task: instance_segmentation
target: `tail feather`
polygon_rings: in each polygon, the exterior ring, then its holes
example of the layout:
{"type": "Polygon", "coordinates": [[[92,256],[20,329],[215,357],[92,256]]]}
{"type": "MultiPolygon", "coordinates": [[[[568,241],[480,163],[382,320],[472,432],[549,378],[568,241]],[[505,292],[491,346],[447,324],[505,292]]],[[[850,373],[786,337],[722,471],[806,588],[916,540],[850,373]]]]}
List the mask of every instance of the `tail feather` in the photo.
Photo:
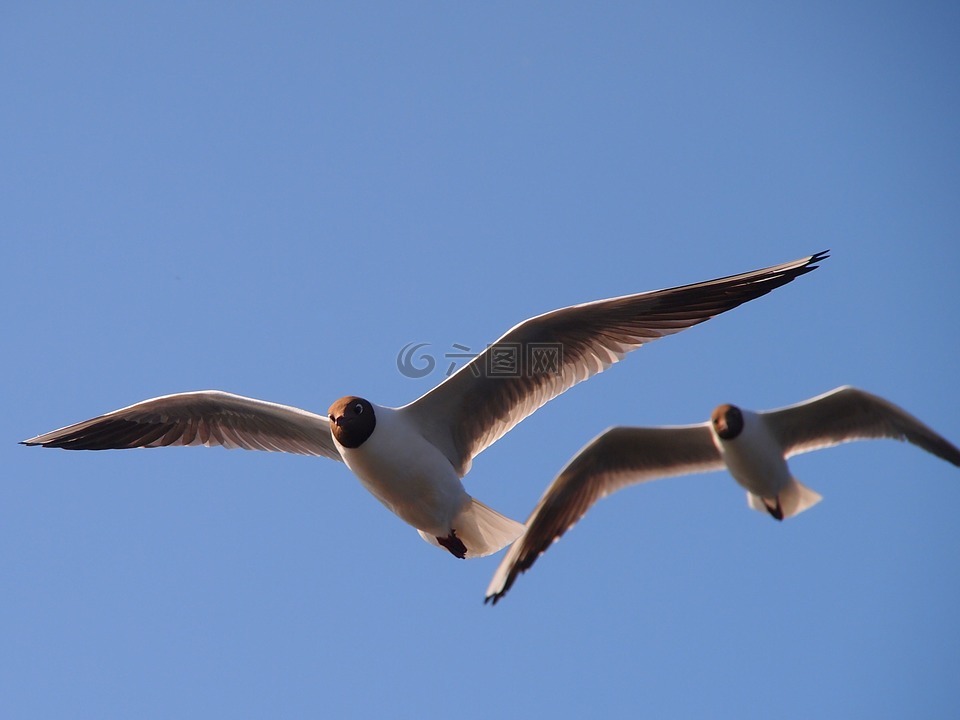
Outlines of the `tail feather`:
{"type": "Polygon", "coordinates": [[[783,488],[776,498],[766,499],[748,492],[748,503],[751,508],[764,513],[773,513],[767,503],[772,501],[777,503],[783,519],[794,516],[815,505],[823,498],[820,494],[808,488],[792,477],[790,482],[783,488]]]}

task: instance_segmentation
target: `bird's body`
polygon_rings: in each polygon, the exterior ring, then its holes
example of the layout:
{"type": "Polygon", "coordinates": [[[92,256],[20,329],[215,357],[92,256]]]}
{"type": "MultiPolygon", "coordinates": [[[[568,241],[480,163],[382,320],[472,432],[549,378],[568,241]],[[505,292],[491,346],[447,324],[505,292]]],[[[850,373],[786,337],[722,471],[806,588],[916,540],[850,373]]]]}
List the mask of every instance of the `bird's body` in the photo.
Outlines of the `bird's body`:
{"type": "Polygon", "coordinates": [[[721,405],[714,411],[710,426],[711,434],[722,463],[734,478],[748,493],[748,504],[755,509],[768,512],[777,520],[792,516],[813,505],[821,499],[820,495],[810,490],[793,478],[787,462],[784,448],[764,415],[729,405],[721,405]],[[717,426],[722,424],[726,427],[727,418],[734,413],[738,414],[739,432],[729,437],[723,437],[717,426]]]}
{"type": "MultiPolygon", "coordinates": [[[[362,443],[353,448],[342,445],[334,432],[334,439],[345,463],[368,491],[397,516],[418,530],[423,538],[432,544],[445,548],[458,557],[481,557],[496,551],[517,537],[523,529],[522,525],[491,510],[472,498],[466,491],[459,475],[447,457],[434,445],[426,439],[404,410],[370,404],[366,414],[375,416],[375,427],[362,443]]],[[[364,402],[361,398],[346,398],[352,403],[364,402]]]]}
{"type": "Polygon", "coordinates": [[[343,460],[367,490],[389,509],[409,524],[426,532],[442,536],[448,533],[454,516],[458,514],[470,499],[450,461],[420,434],[397,409],[374,405],[377,425],[370,437],[359,447],[350,449],[338,444],[343,460]]]}
{"type": "Polygon", "coordinates": [[[80,450],[93,450],[204,444],[301,453],[343,460],[369,492],[399,517],[416,528],[424,539],[460,558],[484,556],[503,547],[520,535],[524,526],[488,508],[467,493],[460,479],[470,470],[473,458],[549,400],[623,358],[627,353],[659,337],[674,334],[767,293],[816,268],[827,253],[819,253],[799,260],[755,271],[664,290],[628,295],[554,310],[519,323],[461,369],[415,401],[399,408],[385,407],[355,396],[344,396],[331,405],[326,417],[291,407],[217,391],[178,393],[148,400],[26,440],[24,444],[80,450]],[[514,352],[517,362],[512,374],[491,371],[498,347],[514,352]],[[539,363],[535,352],[552,347],[557,353],[553,363],[539,363]]]}
{"type": "Polygon", "coordinates": [[[774,497],[789,483],[791,475],[785,458],[779,444],[756,413],[741,411],[744,418],[743,431],[737,436],[728,440],[722,439],[713,431],[713,437],[723,462],[736,481],[749,492],[759,496],[774,497]]]}

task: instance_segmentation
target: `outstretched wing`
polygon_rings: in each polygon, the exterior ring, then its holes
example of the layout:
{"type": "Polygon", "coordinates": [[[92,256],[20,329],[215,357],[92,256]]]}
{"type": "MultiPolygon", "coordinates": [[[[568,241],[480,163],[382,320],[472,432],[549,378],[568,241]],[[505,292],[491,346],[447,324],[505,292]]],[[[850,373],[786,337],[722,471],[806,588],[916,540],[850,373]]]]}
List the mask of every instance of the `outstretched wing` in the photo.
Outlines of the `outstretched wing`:
{"type": "Polygon", "coordinates": [[[447,380],[400,410],[410,416],[428,439],[443,452],[462,476],[467,472],[474,457],[535,410],[578,383],[598,373],[645,343],[683,330],[768,293],[815,269],[827,255],[826,251],[796,261],[746,273],[684,286],[597,301],[556,310],[521,322],[447,380]],[[511,372],[500,372],[502,360],[516,360],[511,372]]]}
{"type": "Polygon", "coordinates": [[[889,438],[909,442],[955,465],[960,466],[960,450],[933,430],[901,408],[883,398],[850,386],[844,386],[809,400],[780,409],[761,413],[789,457],[793,455],[856,440],[889,438]]]}
{"type": "Polygon", "coordinates": [[[525,533],[510,547],[497,569],[487,590],[486,600],[495,603],[509,590],[519,574],[529,569],[540,556],[569,529],[575,525],[598,500],[626,486],[665,477],[715,470],[725,467],[720,454],[713,442],[709,424],[657,428],[617,427],[609,429],[585,446],[564,468],[548,488],[527,520],[525,533]]]}
{"type": "Polygon", "coordinates": [[[147,400],[103,415],[25,440],[21,444],[77,450],[94,450],[183,445],[200,445],[286,452],[322,456],[337,460],[342,460],[333,442],[327,418],[296,408],[217,391],[200,391],[169,395],[147,400]]]}

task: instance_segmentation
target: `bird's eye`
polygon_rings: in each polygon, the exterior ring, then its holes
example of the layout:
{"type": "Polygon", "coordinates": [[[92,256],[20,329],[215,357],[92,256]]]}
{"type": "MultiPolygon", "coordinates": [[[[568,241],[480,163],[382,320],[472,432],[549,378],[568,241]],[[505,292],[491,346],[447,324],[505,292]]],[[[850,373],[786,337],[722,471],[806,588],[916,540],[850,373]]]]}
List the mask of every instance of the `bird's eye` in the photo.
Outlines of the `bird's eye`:
{"type": "Polygon", "coordinates": [[[357,415],[362,414],[363,410],[363,407],[361,403],[355,403],[354,408],[355,412],[357,415]]]}

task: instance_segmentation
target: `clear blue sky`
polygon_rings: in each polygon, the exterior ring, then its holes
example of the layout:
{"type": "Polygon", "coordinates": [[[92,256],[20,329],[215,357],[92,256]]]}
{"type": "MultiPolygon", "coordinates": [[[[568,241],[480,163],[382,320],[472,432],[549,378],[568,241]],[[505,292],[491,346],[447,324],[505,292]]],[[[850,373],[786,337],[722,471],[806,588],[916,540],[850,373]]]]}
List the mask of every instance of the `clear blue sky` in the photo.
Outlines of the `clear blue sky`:
{"type": "Polygon", "coordinates": [[[960,12],[955,3],[296,3],[12,3],[0,10],[0,223],[4,344],[0,463],[0,715],[7,718],[489,717],[943,718],[960,716],[960,471],[917,449],[892,442],[859,443],[794,459],[796,477],[825,496],[816,509],[781,525],[747,508],[743,491],[724,473],[694,476],[629,489],[601,503],[493,608],[481,602],[498,557],[462,562],[429,546],[365,492],[344,466],[322,459],[217,449],[71,453],[18,446],[20,439],[157,395],[212,387],[325,412],[331,401],[351,392],[391,406],[409,402],[440,380],[454,343],[478,350],[523,318],[573,303],[707,279],[833,249],[819,271],[714,321],[649,346],[543,408],[475,460],[467,490],[509,516],[522,520],[556,472],[577,449],[608,425],[698,423],[721,401],[759,409],[789,404],[846,383],[889,397],[957,443],[960,229],[960,12]],[[400,375],[395,356],[409,342],[430,342],[440,367],[420,381],[400,375]]]}

